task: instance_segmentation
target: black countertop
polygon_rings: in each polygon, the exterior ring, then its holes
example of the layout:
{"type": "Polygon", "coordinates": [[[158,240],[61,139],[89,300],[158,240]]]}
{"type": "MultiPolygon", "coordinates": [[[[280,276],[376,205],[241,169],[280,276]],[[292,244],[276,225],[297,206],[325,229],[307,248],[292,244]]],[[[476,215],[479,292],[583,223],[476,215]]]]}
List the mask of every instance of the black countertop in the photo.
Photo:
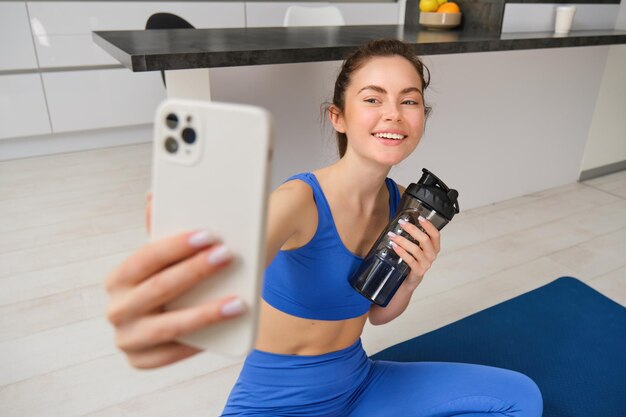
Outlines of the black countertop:
{"type": "Polygon", "coordinates": [[[626,31],[600,30],[571,32],[567,35],[556,35],[551,32],[540,32],[493,34],[450,30],[446,31],[426,30],[418,26],[388,25],[369,26],[289,27],[222,29],[192,29],[121,31],[99,31],[93,33],[94,42],[134,72],[147,71],[291,63],[341,60],[355,47],[368,40],[384,38],[398,39],[413,45],[417,54],[427,55],[569,47],[620,44],[626,44],[626,31]]]}

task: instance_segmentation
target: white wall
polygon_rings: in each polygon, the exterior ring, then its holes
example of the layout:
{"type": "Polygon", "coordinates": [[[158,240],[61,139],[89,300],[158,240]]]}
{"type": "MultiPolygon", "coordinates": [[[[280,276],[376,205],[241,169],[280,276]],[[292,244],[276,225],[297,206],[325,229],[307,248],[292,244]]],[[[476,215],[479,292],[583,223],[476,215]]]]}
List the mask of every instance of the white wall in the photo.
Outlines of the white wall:
{"type": "MultiPolygon", "coordinates": [[[[432,85],[426,96],[434,108],[421,144],[410,158],[392,171],[392,176],[404,186],[420,177],[422,167],[430,169],[459,191],[462,208],[467,209],[573,182],[578,179],[580,165],[608,50],[607,46],[442,55],[426,57],[426,62],[432,72],[432,85]]],[[[251,103],[268,108],[278,120],[273,185],[277,185],[291,174],[316,168],[335,160],[334,140],[329,131],[323,131],[319,118],[320,104],[331,98],[334,79],[339,67],[339,62],[314,63],[211,69],[211,90],[213,100],[251,103]]]]}
{"type": "MultiPolygon", "coordinates": [[[[521,32],[545,31],[550,32],[554,30],[556,9],[560,4],[509,3],[505,5],[502,27],[502,33],[521,32]]],[[[616,21],[616,17],[620,6],[619,4],[575,4],[576,10],[572,26],[572,31],[598,29],[609,30],[613,29],[616,21]]]]}
{"type": "Polygon", "coordinates": [[[574,182],[578,179],[580,162],[582,158],[608,46],[585,47],[446,55],[426,57],[433,75],[432,90],[427,95],[433,106],[432,118],[427,122],[426,133],[416,152],[393,172],[400,181],[415,181],[417,169],[429,168],[459,191],[462,209],[477,207],[574,182]]]}
{"type": "MultiPolygon", "coordinates": [[[[610,46],[601,84],[589,132],[587,144],[582,162],[581,171],[585,171],[614,163],[626,161],[626,45],[610,46]]],[[[622,2],[615,27],[617,29],[626,30],[626,4],[622,2]]]]}

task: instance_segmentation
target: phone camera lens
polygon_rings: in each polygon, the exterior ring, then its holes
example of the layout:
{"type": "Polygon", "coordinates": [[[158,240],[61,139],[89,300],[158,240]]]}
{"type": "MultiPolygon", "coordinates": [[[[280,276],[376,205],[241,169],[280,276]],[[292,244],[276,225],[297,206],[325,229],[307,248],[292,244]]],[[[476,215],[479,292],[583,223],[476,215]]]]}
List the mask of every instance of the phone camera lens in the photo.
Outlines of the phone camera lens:
{"type": "Polygon", "coordinates": [[[171,113],[167,115],[166,120],[166,124],[170,129],[174,129],[177,127],[178,123],[178,118],[175,114],[171,113]]]}
{"type": "Polygon", "coordinates": [[[182,137],[184,141],[188,144],[192,144],[195,142],[196,138],[196,133],[194,129],[190,128],[185,128],[182,132],[182,137]]]}
{"type": "Polygon", "coordinates": [[[168,137],[165,142],[165,148],[167,152],[173,154],[177,152],[179,147],[178,143],[174,138],[170,137],[168,137]]]}

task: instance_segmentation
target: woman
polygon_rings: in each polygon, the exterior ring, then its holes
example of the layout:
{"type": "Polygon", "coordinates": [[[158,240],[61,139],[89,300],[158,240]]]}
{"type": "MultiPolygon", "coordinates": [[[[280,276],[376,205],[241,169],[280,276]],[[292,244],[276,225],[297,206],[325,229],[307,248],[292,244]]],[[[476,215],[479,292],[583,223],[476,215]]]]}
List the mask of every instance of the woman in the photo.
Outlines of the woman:
{"type": "MultiPolygon", "coordinates": [[[[411,297],[440,251],[440,232],[426,219],[419,220],[426,233],[409,223],[402,226],[419,244],[400,236],[392,236],[394,249],[412,270],[387,307],[372,305],[349,286],[348,279],[396,210],[403,189],[386,177],[391,168],[409,156],[420,142],[428,109],[423,94],[428,84],[422,63],[406,44],[394,40],[369,42],[347,58],[336,81],[333,102],[327,113],[338,135],[340,159],[330,166],[290,178],[270,195],[267,230],[267,259],[257,341],[226,404],[223,416],[541,416],[542,404],[538,388],[529,378],[516,372],[483,366],[453,363],[397,363],[368,360],[359,340],[367,319],[375,326],[389,322],[404,312],[411,297]]],[[[149,297],[132,286],[150,280],[160,280],[164,289],[149,305],[153,308],[193,285],[194,281],[225,265],[230,255],[224,245],[215,245],[201,233],[185,244],[186,234],[147,246],[124,263],[107,280],[112,299],[108,317],[117,327],[118,344],[136,367],[152,367],[177,361],[197,351],[171,341],[177,336],[241,311],[238,300],[228,299],[187,311],[162,314],[133,312],[129,305],[149,297]],[[175,265],[162,271],[167,262],[154,263],[154,254],[165,248],[172,251],[168,260],[175,265]],[[171,284],[176,276],[186,284],[171,284]]]]}

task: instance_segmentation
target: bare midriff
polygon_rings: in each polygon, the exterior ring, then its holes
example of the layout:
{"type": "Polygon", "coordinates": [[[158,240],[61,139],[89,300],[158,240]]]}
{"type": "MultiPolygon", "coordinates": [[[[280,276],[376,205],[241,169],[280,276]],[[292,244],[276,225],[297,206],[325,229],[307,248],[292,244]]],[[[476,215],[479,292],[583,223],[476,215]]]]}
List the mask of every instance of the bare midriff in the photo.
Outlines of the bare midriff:
{"type": "Polygon", "coordinates": [[[258,333],[255,348],[261,351],[280,354],[297,355],[319,355],[340,350],[348,347],[355,343],[360,336],[367,318],[367,314],[355,318],[344,320],[313,320],[293,316],[276,309],[263,300],[261,300],[259,316],[258,333]]]}

